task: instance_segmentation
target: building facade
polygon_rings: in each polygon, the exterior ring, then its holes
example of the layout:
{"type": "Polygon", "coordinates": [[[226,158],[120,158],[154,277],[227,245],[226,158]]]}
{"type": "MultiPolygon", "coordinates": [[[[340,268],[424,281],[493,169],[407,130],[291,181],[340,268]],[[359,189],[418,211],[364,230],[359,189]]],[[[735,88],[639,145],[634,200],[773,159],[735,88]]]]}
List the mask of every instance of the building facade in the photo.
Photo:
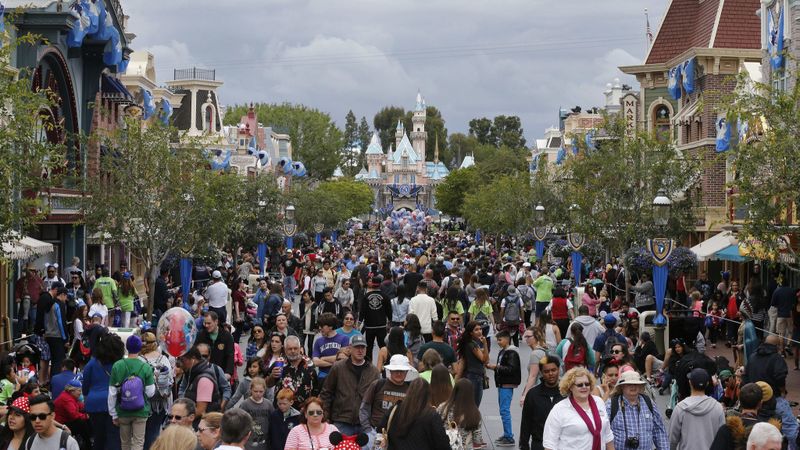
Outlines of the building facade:
{"type": "Polygon", "coordinates": [[[434,210],[435,205],[434,188],[450,173],[444,164],[439,160],[438,141],[433,148],[432,161],[429,161],[426,146],[427,134],[425,130],[426,116],[426,105],[422,95],[418,93],[412,116],[412,130],[405,130],[401,120],[397,125],[394,142],[386,151],[376,133],[372,137],[366,152],[367,167],[362,169],[354,178],[365,182],[372,188],[375,196],[374,207],[384,214],[399,209],[419,209],[430,214],[439,214],[434,210]]]}

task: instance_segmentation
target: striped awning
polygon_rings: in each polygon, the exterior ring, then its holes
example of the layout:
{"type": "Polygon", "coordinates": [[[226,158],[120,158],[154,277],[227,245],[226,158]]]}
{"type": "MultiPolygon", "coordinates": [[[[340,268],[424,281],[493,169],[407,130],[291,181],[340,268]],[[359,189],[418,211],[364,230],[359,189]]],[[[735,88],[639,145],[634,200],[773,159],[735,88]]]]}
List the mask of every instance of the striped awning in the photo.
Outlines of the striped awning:
{"type": "Polygon", "coordinates": [[[53,245],[27,236],[23,236],[9,242],[3,243],[2,248],[3,255],[7,258],[14,260],[22,260],[45,254],[52,253],[54,249],[53,245]]]}

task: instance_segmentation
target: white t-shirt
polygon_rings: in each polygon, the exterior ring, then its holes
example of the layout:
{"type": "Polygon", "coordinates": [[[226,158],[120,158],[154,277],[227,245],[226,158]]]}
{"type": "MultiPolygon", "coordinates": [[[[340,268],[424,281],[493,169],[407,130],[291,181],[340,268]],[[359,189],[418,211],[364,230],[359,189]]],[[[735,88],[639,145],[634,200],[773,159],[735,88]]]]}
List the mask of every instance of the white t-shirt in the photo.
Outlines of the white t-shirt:
{"type": "Polygon", "coordinates": [[[438,314],[435,300],[426,294],[418,294],[410,299],[409,303],[408,314],[415,314],[418,318],[420,322],[422,334],[428,334],[432,333],[432,321],[438,320],[438,314]]]}
{"type": "Polygon", "coordinates": [[[108,308],[102,303],[97,303],[99,304],[94,304],[90,307],[89,312],[89,317],[91,318],[94,314],[95,313],[99,313],[104,322],[108,315],[108,308]]]}
{"type": "MultiPolygon", "coordinates": [[[[546,420],[543,435],[543,447],[547,449],[592,449],[592,436],[586,424],[572,405],[568,397],[554,405],[546,420]]],[[[608,442],[613,442],[614,438],[609,422],[604,402],[600,397],[592,396],[597,406],[602,425],[601,436],[601,444],[603,449],[608,442]]],[[[591,410],[585,410],[589,419],[593,420],[591,410]]]]}
{"type": "Polygon", "coordinates": [[[221,308],[226,306],[228,297],[229,290],[225,282],[219,281],[208,286],[205,293],[205,297],[208,301],[209,307],[221,308]]]}
{"type": "MultiPolygon", "coordinates": [[[[34,435],[34,440],[31,447],[32,449],[41,450],[60,450],[60,445],[62,430],[58,429],[48,438],[43,438],[37,434],[34,435]]],[[[66,450],[80,450],[78,443],[71,435],[67,439],[66,450]]],[[[24,450],[26,447],[24,442],[21,446],[24,450]]]]}

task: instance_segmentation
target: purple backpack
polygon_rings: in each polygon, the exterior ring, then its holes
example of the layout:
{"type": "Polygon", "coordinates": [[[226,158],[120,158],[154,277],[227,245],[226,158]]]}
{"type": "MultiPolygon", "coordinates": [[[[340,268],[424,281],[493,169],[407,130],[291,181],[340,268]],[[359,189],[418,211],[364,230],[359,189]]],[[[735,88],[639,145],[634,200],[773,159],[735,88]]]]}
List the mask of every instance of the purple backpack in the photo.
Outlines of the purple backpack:
{"type": "MultiPolygon", "coordinates": [[[[144,386],[142,378],[135,374],[131,374],[125,379],[119,387],[120,409],[124,411],[138,411],[144,408],[145,404],[144,386]]],[[[124,363],[127,367],[127,358],[124,363]]]]}

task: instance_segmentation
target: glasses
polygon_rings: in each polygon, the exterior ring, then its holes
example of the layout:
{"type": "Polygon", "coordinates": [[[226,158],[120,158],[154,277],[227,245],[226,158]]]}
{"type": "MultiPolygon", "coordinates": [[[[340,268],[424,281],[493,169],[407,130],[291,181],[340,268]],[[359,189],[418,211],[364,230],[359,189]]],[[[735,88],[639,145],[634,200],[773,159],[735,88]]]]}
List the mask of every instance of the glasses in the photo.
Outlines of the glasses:
{"type": "Polygon", "coordinates": [[[29,414],[30,419],[33,421],[37,420],[41,421],[45,421],[52,413],[42,413],[38,414],[29,414]]]}
{"type": "Polygon", "coordinates": [[[321,416],[324,414],[323,411],[324,410],[308,410],[307,413],[308,416],[321,416]]]}
{"type": "Polygon", "coordinates": [[[621,350],[612,350],[611,353],[614,354],[621,354],[624,352],[621,350]]]}
{"type": "Polygon", "coordinates": [[[201,354],[200,356],[202,357],[200,358],[207,359],[209,358],[209,355],[207,354],[201,354]]]}
{"type": "Polygon", "coordinates": [[[255,334],[257,333],[260,334],[265,332],[262,330],[254,330],[253,334],[254,333],[255,334]]]}
{"type": "Polygon", "coordinates": [[[345,317],[345,319],[343,320],[348,321],[352,321],[355,319],[351,317],[345,317]]]}
{"type": "Polygon", "coordinates": [[[582,383],[576,383],[572,386],[579,388],[586,388],[591,387],[591,384],[589,382],[586,382],[582,383]]]}
{"type": "Polygon", "coordinates": [[[213,430],[219,428],[217,427],[208,427],[202,428],[204,427],[198,427],[198,432],[202,433],[209,430],[213,430]]]}
{"type": "Polygon", "coordinates": [[[178,415],[167,415],[166,417],[170,420],[180,421],[185,417],[178,415]]]}
{"type": "Polygon", "coordinates": [[[461,318],[457,317],[452,317],[454,318],[450,318],[450,321],[455,321],[453,322],[461,321],[461,318]]]}

